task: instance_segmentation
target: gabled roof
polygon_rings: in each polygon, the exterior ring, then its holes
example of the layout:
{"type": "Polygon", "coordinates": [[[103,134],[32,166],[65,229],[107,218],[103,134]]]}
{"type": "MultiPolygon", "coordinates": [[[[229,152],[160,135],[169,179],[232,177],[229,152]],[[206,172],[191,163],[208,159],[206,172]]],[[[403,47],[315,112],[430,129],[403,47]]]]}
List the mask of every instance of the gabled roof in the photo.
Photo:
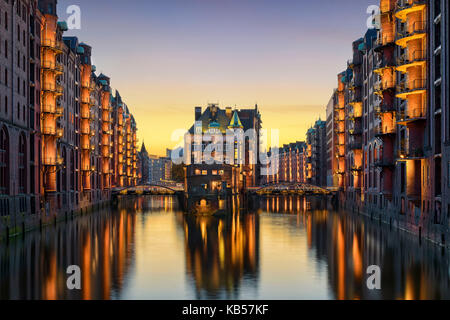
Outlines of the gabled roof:
{"type": "Polygon", "coordinates": [[[235,110],[231,120],[229,124],[228,128],[232,129],[241,128],[242,130],[243,126],[242,123],[237,112],[237,110],[235,110]]]}
{"type": "MultiPolygon", "coordinates": [[[[231,117],[230,116],[225,109],[221,109],[216,105],[212,105],[207,107],[196,121],[202,123],[202,132],[206,132],[210,129],[220,130],[224,135],[228,129],[241,128],[245,130],[249,129],[254,127],[255,121],[259,120],[254,118],[259,115],[257,109],[247,109],[235,110],[231,117]]],[[[189,129],[189,133],[194,134],[194,125],[189,129]]]]}

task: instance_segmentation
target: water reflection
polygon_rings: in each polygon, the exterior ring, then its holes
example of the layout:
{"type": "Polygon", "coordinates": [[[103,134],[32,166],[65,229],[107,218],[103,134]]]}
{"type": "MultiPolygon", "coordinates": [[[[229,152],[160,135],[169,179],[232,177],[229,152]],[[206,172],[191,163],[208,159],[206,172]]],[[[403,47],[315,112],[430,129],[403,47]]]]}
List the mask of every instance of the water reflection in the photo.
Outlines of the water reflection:
{"type": "Polygon", "coordinates": [[[79,217],[67,223],[63,223],[50,227],[42,233],[36,232],[29,233],[23,238],[18,238],[12,241],[8,245],[2,244],[0,248],[0,299],[108,299],[112,293],[120,291],[123,284],[124,277],[133,261],[134,230],[136,221],[136,213],[128,212],[123,207],[113,214],[105,210],[101,210],[98,214],[79,217]],[[66,268],[70,265],[79,265],[82,270],[81,282],[83,291],[66,290],[66,268]]]}
{"type": "Polygon", "coordinates": [[[124,198],[115,209],[105,208],[94,214],[85,215],[51,227],[43,232],[33,232],[4,244],[0,244],[0,299],[122,299],[139,298],[210,299],[303,299],[308,298],[331,299],[450,299],[449,264],[448,253],[426,242],[420,243],[416,239],[387,226],[381,226],[367,218],[332,212],[322,199],[289,196],[260,198],[255,213],[230,215],[222,218],[189,216],[179,212],[175,198],[161,196],[124,198]],[[66,268],[74,263],[82,268],[82,291],[66,290],[66,268]],[[368,290],[366,284],[366,268],[374,264],[380,266],[382,271],[382,290],[374,291],[368,290]]]}
{"type": "Polygon", "coordinates": [[[242,216],[236,215],[225,218],[184,216],[183,223],[185,235],[186,267],[186,273],[193,279],[196,299],[210,299],[214,298],[235,299],[239,298],[239,290],[242,280],[246,282],[242,285],[250,287],[257,285],[259,257],[259,220],[256,214],[242,216]]]}

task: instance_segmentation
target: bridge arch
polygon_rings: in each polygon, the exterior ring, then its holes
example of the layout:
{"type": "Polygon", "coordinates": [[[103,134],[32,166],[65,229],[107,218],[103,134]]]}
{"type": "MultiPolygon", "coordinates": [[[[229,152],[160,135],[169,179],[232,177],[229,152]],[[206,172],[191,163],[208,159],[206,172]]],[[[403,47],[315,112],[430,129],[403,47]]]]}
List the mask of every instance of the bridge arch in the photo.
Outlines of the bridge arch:
{"type": "Polygon", "coordinates": [[[126,194],[130,191],[135,191],[137,194],[140,190],[141,191],[145,192],[147,188],[147,192],[149,188],[157,188],[169,191],[175,193],[183,190],[180,190],[172,187],[155,184],[143,184],[141,185],[124,187],[120,188],[117,188],[113,190],[113,194],[126,194]]]}
{"type": "Polygon", "coordinates": [[[308,184],[302,183],[279,183],[281,184],[267,185],[251,190],[255,193],[259,194],[282,193],[287,193],[308,194],[330,194],[331,192],[327,189],[320,187],[308,184]]]}

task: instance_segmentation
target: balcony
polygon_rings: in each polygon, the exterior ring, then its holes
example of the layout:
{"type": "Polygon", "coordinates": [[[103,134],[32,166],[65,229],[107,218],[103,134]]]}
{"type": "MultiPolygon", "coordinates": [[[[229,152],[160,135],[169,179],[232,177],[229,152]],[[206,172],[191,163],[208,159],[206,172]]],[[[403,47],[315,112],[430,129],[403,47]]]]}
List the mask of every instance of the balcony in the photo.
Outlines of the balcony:
{"type": "Polygon", "coordinates": [[[383,92],[390,90],[394,90],[395,86],[395,85],[394,81],[380,81],[374,85],[374,88],[375,94],[382,96],[383,92]]]}
{"type": "Polygon", "coordinates": [[[376,40],[374,48],[375,51],[380,52],[385,48],[391,46],[393,46],[395,43],[395,37],[392,35],[388,35],[383,35],[378,37],[376,40]]]}
{"type": "Polygon", "coordinates": [[[399,160],[417,160],[424,159],[424,153],[423,148],[419,147],[416,147],[412,148],[408,145],[408,141],[406,140],[402,140],[399,147],[398,152],[398,156],[399,160]]]}
{"type": "Polygon", "coordinates": [[[400,56],[397,60],[397,66],[396,70],[405,73],[407,72],[408,68],[419,66],[425,66],[426,64],[426,51],[422,50],[416,50],[410,53],[409,55],[409,51],[400,56]]]}
{"type": "Polygon", "coordinates": [[[424,10],[426,8],[427,0],[398,0],[397,3],[396,13],[395,15],[396,17],[404,22],[409,14],[415,12],[424,10]]]}
{"type": "Polygon", "coordinates": [[[356,90],[354,89],[358,88],[362,87],[362,81],[360,76],[356,77],[353,77],[349,84],[349,89],[352,90],[356,90]]]}
{"type": "Polygon", "coordinates": [[[427,87],[427,80],[425,79],[417,79],[409,81],[407,80],[402,81],[398,84],[396,89],[397,91],[396,97],[402,99],[406,100],[410,95],[417,94],[422,94],[426,93],[427,87]]]}
{"type": "Polygon", "coordinates": [[[109,116],[103,116],[102,119],[103,122],[108,123],[112,123],[112,118],[109,116]]]}
{"type": "Polygon", "coordinates": [[[46,104],[41,106],[41,111],[42,113],[53,114],[59,117],[63,116],[64,112],[64,108],[60,106],[57,106],[49,104],[46,104]]]}
{"type": "Polygon", "coordinates": [[[406,48],[409,41],[420,39],[425,39],[426,35],[426,21],[416,21],[411,24],[406,26],[405,28],[398,30],[398,31],[396,35],[396,44],[401,47],[406,48]]]}
{"type": "Polygon", "coordinates": [[[396,111],[395,107],[393,103],[389,103],[381,102],[379,105],[374,107],[374,110],[377,115],[379,115],[383,113],[391,113],[396,111]]]}
{"type": "Polygon", "coordinates": [[[356,94],[355,92],[350,96],[349,103],[350,105],[354,105],[358,103],[362,103],[362,99],[360,94],[356,94]]]}
{"type": "Polygon", "coordinates": [[[81,149],[84,150],[91,150],[91,144],[89,143],[83,143],[85,144],[81,144],[81,149]]]}
{"type": "Polygon", "coordinates": [[[386,1],[388,2],[381,3],[380,6],[380,13],[383,14],[388,14],[394,11],[395,9],[395,4],[391,4],[391,1],[386,1]]]}
{"type": "Polygon", "coordinates": [[[350,172],[351,171],[355,174],[357,174],[361,172],[362,170],[362,166],[358,166],[354,165],[350,168],[350,172]]]}
{"type": "Polygon", "coordinates": [[[86,82],[82,82],[81,88],[86,89],[90,91],[95,91],[96,87],[96,84],[93,82],[88,83],[86,82]]]}
{"type": "Polygon", "coordinates": [[[391,68],[395,67],[395,63],[394,59],[388,59],[386,56],[382,55],[377,61],[374,67],[374,72],[378,74],[382,74],[380,73],[385,69],[391,68]]]}
{"type": "Polygon", "coordinates": [[[418,121],[422,121],[426,120],[426,113],[425,108],[414,108],[414,109],[403,111],[398,112],[397,115],[397,123],[401,125],[406,125],[413,122],[418,121]]]}
{"type": "Polygon", "coordinates": [[[48,92],[53,93],[58,95],[62,95],[64,90],[62,86],[58,84],[52,83],[46,82],[48,83],[43,83],[42,89],[44,92],[48,92]]]}
{"type": "Polygon", "coordinates": [[[51,136],[55,136],[56,134],[56,128],[54,127],[42,127],[41,130],[42,134],[51,136]]]}
{"type": "Polygon", "coordinates": [[[87,165],[83,165],[81,169],[82,171],[87,172],[95,172],[95,166],[87,165]]]}
{"type": "Polygon", "coordinates": [[[59,157],[43,157],[42,160],[42,164],[46,166],[60,166],[64,164],[64,159],[58,156],[59,157]]]}
{"type": "Polygon", "coordinates": [[[348,116],[349,120],[353,122],[358,121],[356,120],[361,120],[362,116],[362,113],[360,112],[356,112],[358,111],[351,110],[350,112],[349,110],[348,116]]]}
{"type": "Polygon", "coordinates": [[[390,137],[395,136],[396,132],[396,130],[394,126],[391,127],[379,125],[375,127],[374,128],[374,133],[375,137],[390,137]]]}
{"type": "Polygon", "coordinates": [[[42,66],[41,64],[42,69],[49,71],[55,72],[59,74],[62,74],[64,71],[64,66],[61,64],[57,62],[47,60],[43,60],[45,61],[42,61],[42,66]]]}
{"type": "MultiPolygon", "coordinates": [[[[344,104],[343,103],[339,103],[335,106],[335,110],[344,110],[345,108],[344,104]]],[[[342,102],[344,98],[341,98],[341,100],[342,102]]]]}
{"type": "Polygon", "coordinates": [[[92,120],[90,121],[94,120],[90,118],[92,118],[92,116],[91,112],[82,111],[81,114],[81,118],[85,120],[92,120]]]}
{"type": "Polygon", "coordinates": [[[360,128],[352,128],[348,130],[349,134],[353,136],[357,136],[362,135],[362,129],[360,128]]]}
{"type": "Polygon", "coordinates": [[[358,150],[362,150],[362,142],[360,141],[353,141],[348,144],[348,149],[353,151],[358,150]]]}
{"type": "Polygon", "coordinates": [[[57,53],[61,53],[64,51],[63,48],[63,44],[61,41],[57,41],[49,39],[42,39],[41,42],[41,46],[42,48],[52,50],[56,52],[57,53]]]}

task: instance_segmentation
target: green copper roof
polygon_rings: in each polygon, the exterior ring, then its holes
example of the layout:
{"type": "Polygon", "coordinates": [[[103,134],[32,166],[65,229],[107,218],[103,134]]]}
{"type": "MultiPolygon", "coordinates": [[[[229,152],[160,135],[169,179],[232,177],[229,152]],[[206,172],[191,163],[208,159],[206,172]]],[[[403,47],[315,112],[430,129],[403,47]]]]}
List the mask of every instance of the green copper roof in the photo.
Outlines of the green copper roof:
{"type": "Polygon", "coordinates": [[[365,43],[360,43],[362,44],[359,44],[358,49],[359,51],[363,51],[367,48],[366,47],[365,43]]]}
{"type": "Polygon", "coordinates": [[[209,124],[209,128],[220,128],[220,124],[217,122],[214,121],[209,124]]]}
{"type": "Polygon", "coordinates": [[[84,48],[80,46],[78,47],[77,48],[77,53],[80,54],[84,54],[85,52],[84,48]]]}
{"type": "Polygon", "coordinates": [[[234,111],[234,113],[229,125],[229,128],[243,128],[243,126],[239,117],[237,111],[234,111]]]}
{"type": "Polygon", "coordinates": [[[66,21],[60,21],[58,22],[57,23],[58,27],[63,31],[68,31],[68,26],[66,21]]]}

